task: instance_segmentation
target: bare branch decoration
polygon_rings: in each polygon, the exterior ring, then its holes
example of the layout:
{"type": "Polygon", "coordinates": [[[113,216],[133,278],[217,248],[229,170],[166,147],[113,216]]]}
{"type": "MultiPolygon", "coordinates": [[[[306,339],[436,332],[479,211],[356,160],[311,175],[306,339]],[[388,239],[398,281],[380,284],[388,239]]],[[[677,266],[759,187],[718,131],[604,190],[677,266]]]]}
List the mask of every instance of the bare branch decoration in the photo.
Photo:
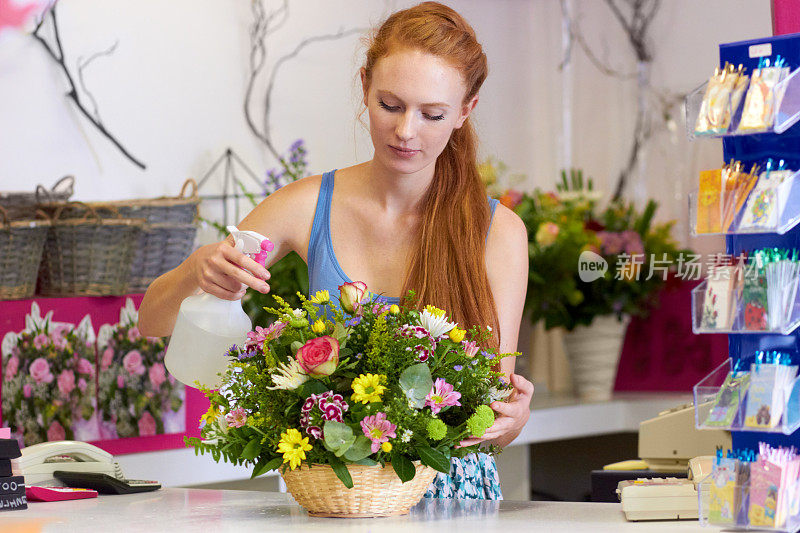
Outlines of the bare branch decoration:
{"type": "MultiPolygon", "coordinates": [[[[88,111],[82,100],[72,76],[65,63],[65,59],[57,22],[56,9],[57,2],[49,9],[47,9],[31,35],[42,45],[53,60],[60,66],[66,77],[70,88],[66,96],[72,100],[78,109],[89,122],[104,136],[121,151],[124,156],[141,169],[145,170],[146,166],[129,152],[105,127],[101,121],[93,97],[87,93],[95,108],[94,115],[88,111]],[[56,48],[55,50],[40,33],[48,15],[51,19],[56,48]]],[[[79,67],[79,78],[82,84],[82,69],[94,58],[90,58],[79,67]]],[[[110,53],[113,49],[105,53],[110,53]]]]}

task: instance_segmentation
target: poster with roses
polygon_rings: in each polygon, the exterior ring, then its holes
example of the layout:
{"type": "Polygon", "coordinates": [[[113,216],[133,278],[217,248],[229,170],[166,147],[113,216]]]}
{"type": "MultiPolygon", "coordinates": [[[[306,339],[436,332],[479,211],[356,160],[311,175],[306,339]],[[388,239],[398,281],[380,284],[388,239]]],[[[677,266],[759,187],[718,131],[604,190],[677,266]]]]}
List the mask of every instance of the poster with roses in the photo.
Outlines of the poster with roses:
{"type": "Polygon", "coordinates": [[[119,322],[101,326],[98,333],[97,347],[98,353],[98,403],[100,414],[100,433],[102,439],[154,436],[163,434],[182,433],[186,430],[185,401],[185,387],[174,379],[165,369],[164,360],[166,345],[163,338],[143,337],[137,328],[138,314],[132,300],[128,298],[120,311],[119,322]]]}
{"type": "Polygon", "coordinates": [[[99,436],[97,421],[95,369],[95,334],[88,314],[77,325],[52,321],[52,310],[42,318],[38,304],[32,303],[30,314],[25,315],[25,327],[22,331],[6,333],[2,340],[2,370],[3,374],[2,409],[4,426],[10,427],[13,435],[26,446],[50,440],[96,440],[99,436]]]}

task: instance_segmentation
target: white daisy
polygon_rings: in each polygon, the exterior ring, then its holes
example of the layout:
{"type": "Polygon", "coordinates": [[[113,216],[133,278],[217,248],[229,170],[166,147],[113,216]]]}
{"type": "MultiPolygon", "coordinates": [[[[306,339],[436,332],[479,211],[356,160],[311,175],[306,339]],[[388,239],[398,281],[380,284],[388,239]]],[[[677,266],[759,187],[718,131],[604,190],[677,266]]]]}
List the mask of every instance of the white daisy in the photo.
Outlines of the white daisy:
{"type": "Polygon", "coordinates": [[[288,390],[293,390],[297,388],[308,380],[308,376],[298,362],[294,358],[290,358],[289,363],[283,363],[278,365],[275,372],[270,375],[276,386],[270,387],[266,389],[273,390],[279,389],[288,390]]]}
{"type": "Polygon", "coordinates": [[[446,315],[443,311],[427,306],[420,315],[420,325],[425,328],[430,335],[435,339],[437,339],[457,326],[457,323],[448,321],[446,315]]]}

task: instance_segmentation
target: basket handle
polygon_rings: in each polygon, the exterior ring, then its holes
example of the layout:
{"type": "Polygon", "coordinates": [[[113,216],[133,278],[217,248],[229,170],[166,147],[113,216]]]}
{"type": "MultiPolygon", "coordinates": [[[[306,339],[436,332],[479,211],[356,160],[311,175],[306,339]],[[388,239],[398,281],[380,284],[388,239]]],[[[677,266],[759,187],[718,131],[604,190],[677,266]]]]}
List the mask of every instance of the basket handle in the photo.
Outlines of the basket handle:
{"type": "MultiPolygon", "coordinates": [[[[7,211],[4,207],[0,206],[0,227],[10,227],[11,221],[9,220],[7,211]]],[[[51,219],[47,213],[40,209],[36,209],[35,213],[37,217],[49,222],[51,219]]]]}
{"type": "Polygon", "coordinates": [[[198,187],[196,182],[193,178],[188,178],[183,184],[180,192],[177,198],[197,198],[197,191],[198,187]],[[191,186],[191,193],[189,196],[185,196],[187,186],[191,186]]]}
{"type": "Polygon", "coordinates": [[[50,190],[46,189],[42,184],[37,185],[35,194],[37,203],[53,202],[55,193],[66,193],[67,197],[73,195],[75,177],[70,174],[59,179],[50,190]]]}
{"type": "MultiPolygon", "coordinates": [[[[95,218],[98,222],[102,222],[102,218],[92,206],[83,202],[77,201],[72,201],[60,205],[55,212],[52,220],[55,221],[59,220],[64,208],[69,207],[80,207],[86,210],[85,211],[84,216],[79,220],[86,221],[91,217],[95,218]]],[[[117,210],[117,218],[120,216],[117,210]]],[[[117,209],[111,208],[115,211],[117,209]]]]}

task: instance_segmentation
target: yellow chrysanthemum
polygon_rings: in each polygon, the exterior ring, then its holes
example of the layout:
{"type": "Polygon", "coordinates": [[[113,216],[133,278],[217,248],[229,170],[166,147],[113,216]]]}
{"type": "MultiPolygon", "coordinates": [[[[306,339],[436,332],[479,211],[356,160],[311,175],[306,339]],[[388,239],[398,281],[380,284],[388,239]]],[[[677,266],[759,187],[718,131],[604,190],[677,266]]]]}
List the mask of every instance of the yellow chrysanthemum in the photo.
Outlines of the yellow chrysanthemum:
{"type": "Polygon", "coordinates": [[[312,450],[312,445],[308,443],[309,437],[303,437],[298,429],[289,428],[282,434],[279,442],[277,451],[283,455],[283,462],[288,464],[293,471],[300,463],[307,458],[304,452],[312,450]]]}
{"type": "Polygon", "coordinates": [[[391,451],[392,449],[392,445],[389,441],[381,443],[381,450],[387,453],[391,451]]]}
{"type": "Polygon", "coordinates": [[[325,322],[321,319],[317,319],[311,327],[311,328],[314,333],[321,334],[325,332],[326,330],[326,326],[325,322]]]}
{"type": "Polygon", "coordinates": [[[449,333],[449,337],[452,341],[456,343],[460,343],[464,339],[466,332],[466,330],[455,327],[449,333]]]}
{"type": "Polygon", "coordinates": [[[323,305],[321,304],[326,304],[330,302],[330,295],[328,290],[319,290],[308,300],[312,303],[317,304],[323,305]]]}
{"type": "Polygon", "coordinates": [[[396,304],[392,304],[389,310],[390,314],[395,315],[399,314],[400,313],[400,309],[398,305],[396,304]]]}
{"type": "Polygon", "coordinates": [[[432,315],[438,318],[438,317],[442,317],[445,315],[445,311],[431,305],[425,305],[425,310],[429,312],[432,315]]]}
{"type": "Polygon", "coordinates": [[[386,376],[378,374],[368,374],[362,374],[352,382],[352,389],[355,391],[351,397],[353,401],[365,403],[381,402],[381,396],[386,388],[381,382],[386,380],[386,376]]]}

